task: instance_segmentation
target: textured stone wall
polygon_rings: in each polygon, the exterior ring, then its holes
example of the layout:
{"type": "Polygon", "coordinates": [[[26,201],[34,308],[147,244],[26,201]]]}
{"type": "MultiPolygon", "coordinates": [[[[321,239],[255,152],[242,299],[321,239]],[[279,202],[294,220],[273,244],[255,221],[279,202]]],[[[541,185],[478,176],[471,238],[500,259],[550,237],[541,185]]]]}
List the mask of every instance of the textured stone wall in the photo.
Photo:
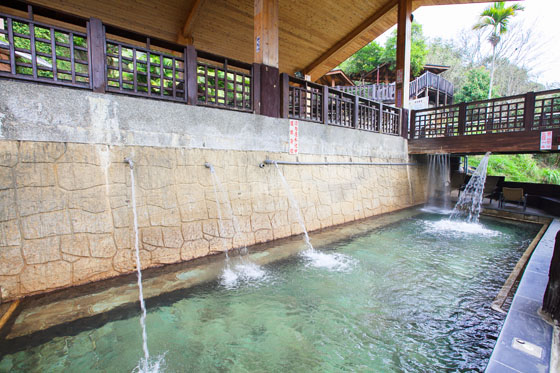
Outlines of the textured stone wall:
{"type": "MultiPolygon", "coordinates": [[[[116,276],[134,270],[134,239],[131,194],[130,168],[123,161],[126,156],[135,161],[136,189],[140,235],[141,261],[144,268],[183,261],[222,251],[301,233],[301,228],[274,166],[257,167],[265,158],[294,161],[294,157],[284,153],[238,150],[217,150],[43,142],[1,140],[0,145],[0,288],[3,301],[27,295],[116,276]],[[210,170],[204,167],[205,161],[213,164],[223,186],[223,192],[217,193],[225,223],[219,226],[216,201],[210,170]]],[[[313,230],[403,208],[424,201],[425,165],[408,166],[280,166],[295,195],[308,229],[313,230]]],[[[299,155],[299,161],[349,161],[349,156],[299,155]]],[[[403,159],[383,159],[371,157],[352,157],[353,162],[403,161],[403,159]]]]}

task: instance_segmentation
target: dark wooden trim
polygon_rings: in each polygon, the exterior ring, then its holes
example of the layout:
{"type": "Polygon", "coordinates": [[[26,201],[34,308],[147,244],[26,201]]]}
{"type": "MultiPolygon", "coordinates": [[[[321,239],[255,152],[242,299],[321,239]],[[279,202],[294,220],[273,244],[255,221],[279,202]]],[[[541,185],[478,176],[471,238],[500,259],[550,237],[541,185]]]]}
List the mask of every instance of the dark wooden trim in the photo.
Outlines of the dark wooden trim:
{"type": "Polygon", "coordinates": [[[466,114],[467,104],[463,102],[459,104],[459,110],[458,129],[459,135],[464,135],[465,131],[466,118],[466,114]]]}
{"type": "MultiPolygon", "coordinates": [[[[445,153],[458,154],[483,154],[488,151],[495,153],[528,153],[540,151],[540,141],[541,131],[525,131],[521,132],[513,132],[447,137],[413,139],[409,141],[409,154],[416,154],[445,153]]],[[[553,146],[552,152],[558,152],[558,144],[554,143],[560,137],[560,129],[553,130],[553,146]]]]}
{"type": "Polygon", "coordinates": [[[91,69],[91,87],[94,92],[100,93],[104,93],[106,89],[106,44],[104,27],[100,19],[95,18],[91,18],[87,25],[88,29],[88,34],[89,54],[90,58],[89,62],[91,69]]]}
{"type": "Polygon", "coordinates": [[[190,105],[197,105],[197,92],[198,88],[197,77],[197,52],[193,45],[189,45],[184,48],[185,68],[185,86],[187,102],[190,105]]]}
{"type": "Polygon", "coordinates": [[[261,93],[260,97],[261,105],[261,114],[267,116],[276,118],[280,117],[280,76],[278,68],[265,65],[261,65],[260,73],[261,77],[261,93]]]}
{"type": "Polygon", "coordinates": [[[535,105],[535,92],[529,92],[525,94],[524,109],[524,127],[525,131],[529,131],[533,128],[535,105]]]}
{"type": "Polygon", "coordinates": [[[408,135],[409,129],[408,124],[409,114],[409,110],[407,109],[402,109],[401,112],[401,136],[406,139],[408,139],[408,135]]]}
{"type": "Polygon", "coordinates": [[[260,101],[261,93],[261,74],[260,76],[261,69],[261,65],[258,63],[252,63],[252,95],[254,114],[261,114],[261,99],[260,101]]]}
{"type": "Polygon", "coordinates": [[[353,117],[352,124],[353,128],[358,128],[359,126],[359,122],[358,124],[359,118],[359,96],[357,95],[354,96],[353,109],[353,113],[352,111],[353,117]]]}
{"type": "Polygon", "coordinates": [[[411,110],[410,113],[410,122],[409,139],[414,139],[415,135],[415,131],[416,125],[415,127],[416,116],[416,112],[415,110],[411,110]]]}
{"type": "Polygon", "coordinates": [[[281,117],[284,118],[288,118],[289,116],[289,97],[290,93],[289,84],[289,75],[286,73],[281,73],[280,75],[281,89],[281,117]]]}
{"type": "Polygon", "coordinates": [[[328,121],[329,121],[328,117],[329,97],[329,87],[327,86],[323,86],[322,91],[322,123],[327,124],[328,126],[328,121]]]}

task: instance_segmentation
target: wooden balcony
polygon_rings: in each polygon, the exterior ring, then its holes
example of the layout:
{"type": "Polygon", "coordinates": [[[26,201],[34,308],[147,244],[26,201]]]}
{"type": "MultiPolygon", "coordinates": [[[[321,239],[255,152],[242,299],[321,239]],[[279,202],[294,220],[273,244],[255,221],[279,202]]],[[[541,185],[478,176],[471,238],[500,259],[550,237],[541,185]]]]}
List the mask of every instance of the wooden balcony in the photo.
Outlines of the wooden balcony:
{"type": "Polygon", "coordinates": [[[432,153],[448,153],[463,154],[484,153],[488,151],[496,153],[509,153],[540,152],[541,132],[552,131],[552,151],[559,151],[560,125],[560,89],[538,92],[532,92],[521,95],[420,110],[411,112],[409,152],[413,154],[432,153]]]}

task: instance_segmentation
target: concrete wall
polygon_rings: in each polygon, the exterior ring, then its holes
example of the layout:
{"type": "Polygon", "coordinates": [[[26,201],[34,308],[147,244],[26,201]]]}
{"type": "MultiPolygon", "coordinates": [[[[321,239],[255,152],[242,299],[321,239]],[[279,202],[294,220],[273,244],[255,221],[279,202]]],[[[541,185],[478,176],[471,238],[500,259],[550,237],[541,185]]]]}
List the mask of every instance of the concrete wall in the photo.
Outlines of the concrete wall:
{"type": "MultiPolygon", "coordinates": [[[[0,80],[0,288],[3,301],[14,298],[115,276],[134,271],[134,241],[130,169],[123,161],[126,156],[134,160],[142,264],[144,268],[182,261],[222,251],[301,233],[301,228],[275,168],[258,166],[265,158],[294,161],[296,156],[287,155],[288,121],[246,114],[115,95],[100,95],[85,91],[0,80]],[[205,162],[213,163],[224,188],[218,195],[224,222],[219,226],[215,194],[210,171],[203,166],[205,162]]],[[[298,201],[309,231],[403,208],[424,201],[425,165],[409,166],[280,166],[298,201]]],[[[402,161],[407,159],[406,141],[401,138],[302,122],[300,126],[300,161],[366,162],[402,161]]]]}

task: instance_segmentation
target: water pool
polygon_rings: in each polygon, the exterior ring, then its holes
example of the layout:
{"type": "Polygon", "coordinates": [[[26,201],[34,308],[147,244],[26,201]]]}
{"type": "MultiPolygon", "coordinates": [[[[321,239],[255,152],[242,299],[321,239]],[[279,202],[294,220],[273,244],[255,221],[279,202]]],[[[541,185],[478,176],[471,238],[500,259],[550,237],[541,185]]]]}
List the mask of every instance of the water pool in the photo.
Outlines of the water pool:
{"type": "MultiPolygon", "coordinates": [[[[351,371],[369,371],[384,372],[403,371],[484,370],[504,317],[490,310],[490,304],[515,264],[538,230],[539,226],[482,218],[479,226],[467,228],[447,223],[442,215],[421,213],[380,227],[375,219],[358,223],[345,238],[321,246],[322,235],[333,235],[333,231],[310,236],[323,255],[312,257],[296,254],[259,267],[245,263],[244,277],[212,279],[201,284],[164,293],[147,300],[148,314],[147,318],[148,342],[153,359],[161,356],[165,372],[216,372],[295,371],[300,372],[351,371]]],[[[1,342],[0,371],[108,371],[133,371],[143,354],[138,305],[132,303],[107,312],[1,342]]],[[[187,281],[198,272],[185,272],[176,276],[176,281],[187,281]]],[[[266,253],[255,253],[254,261],[266,253]]],[[[302,240],[297,246],[306,247],[302,240]]]]}

